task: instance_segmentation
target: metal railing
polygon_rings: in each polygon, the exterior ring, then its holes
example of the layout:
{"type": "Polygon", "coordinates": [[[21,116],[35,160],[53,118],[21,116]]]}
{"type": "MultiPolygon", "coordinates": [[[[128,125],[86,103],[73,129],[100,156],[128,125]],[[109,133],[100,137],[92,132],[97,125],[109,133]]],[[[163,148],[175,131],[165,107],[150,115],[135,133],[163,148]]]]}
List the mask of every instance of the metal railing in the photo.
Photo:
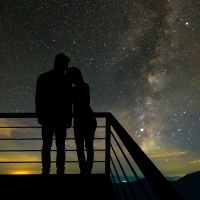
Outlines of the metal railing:
{"type": "MultiPolygon", "coordinates": [[[[97,128],[101,130],[97,135],[105,135],[105,137],[95,137],[94,143],[104,140],[103,147],[101,144],[101,148],[95,148],[94,151],[103,153],[99,160],[94,160],[95,164],[104,163],[104,168],[102,172],[95,172],[105,174],[109,178],[113,185],[117,199],[150,199],[154,200],[159,199],[172,199],[181,200],[182,198],[153,163],[121,125],[111,113],[95,113],[96,119],[105,119],[102,126],[99,122],[97,128]]],[[[11,119],[26,119],[30,120],[37,117],[35,113],[0,113],[0,120],[11,119]]],[[[42,128],[36,124],[29,126],[25,125],[21,126],[11,125],[7,126],[4,120],[0,126],[0,137],[3,131],[14,129],[38,129],[42,128]]],[[[29,137],[1,137],[0,141],[24,141],[28,142],[34,140],[41,141],[40,137],[34,138],[36,137],[27,138],[29,137]]],[[[40,152],[41,149],[2,149],[0,148],[0,153],[5,153],[10,152],[14,153],[21,152],[40,152]]],[[[41,160],[29,161],[9,160],[7,159],[0,162],[0,164],[10,164],[25,163],[40,164],[41,160]]],[[[67,163],[78,163],[78,160],[66,160],[67,163]]],[[[77,149],[65,149],[74,153],[77,149]]],[[[67,140],[74,140],[73,136],[72,138],[67,138],[67,140]]],[[[55,161],[51,162],[55,164],[55,161]]]]}

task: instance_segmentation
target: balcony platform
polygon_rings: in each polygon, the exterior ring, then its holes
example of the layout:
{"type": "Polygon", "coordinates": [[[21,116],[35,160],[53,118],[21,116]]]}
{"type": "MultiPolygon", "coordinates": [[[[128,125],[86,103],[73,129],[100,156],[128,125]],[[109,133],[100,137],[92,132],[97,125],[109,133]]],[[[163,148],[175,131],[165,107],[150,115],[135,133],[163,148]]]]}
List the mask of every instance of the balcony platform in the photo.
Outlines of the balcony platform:
{"type": "Polygon", "coordinates": [[[53,199],[60,200],[61,198],[71,200],[69,199],[77,200],[81,199],[94,200],[105,200],[103,199],[117,200],[111,183],[108,177],[103,174],[93,174],[89,176],[84,176],[77,174],[69,174],[61,175],[51,174],[49,175],[0,175],[0,181],[1,195],[2,195],[9,199],[11,198],[20,199],[29,199],[38,198],[53,199]]]}

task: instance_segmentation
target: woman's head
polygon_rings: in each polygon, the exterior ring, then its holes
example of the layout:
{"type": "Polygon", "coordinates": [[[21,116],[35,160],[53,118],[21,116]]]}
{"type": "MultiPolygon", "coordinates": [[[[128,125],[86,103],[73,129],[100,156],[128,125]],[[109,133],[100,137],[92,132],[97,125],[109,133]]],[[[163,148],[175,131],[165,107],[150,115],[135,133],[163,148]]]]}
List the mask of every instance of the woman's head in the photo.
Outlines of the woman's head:
{"type": "Polygon", "coordinates": [[[76,85],[80,84],[84,82],[82,74],[80,70],[76,67],[71,67],[69,68],[68,68],[67,72],[72,81],[72,83],[76,85]]]}

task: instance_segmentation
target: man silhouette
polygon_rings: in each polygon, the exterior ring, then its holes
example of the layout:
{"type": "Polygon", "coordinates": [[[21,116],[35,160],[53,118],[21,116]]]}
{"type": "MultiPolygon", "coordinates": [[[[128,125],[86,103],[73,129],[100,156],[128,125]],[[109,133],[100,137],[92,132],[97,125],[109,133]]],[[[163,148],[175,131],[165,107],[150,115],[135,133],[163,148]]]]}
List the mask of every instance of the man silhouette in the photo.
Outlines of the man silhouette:
{"type": "Polygon", "coordinates": [[[55,138],[57,151],[56,160],[57,174],[64,174],[65,168],[65,143],[67,131],[67,128],[71,127],[72,116],[72,112],[71,93],[70,95],[71,87],[71,83],[65,73],[68,67],[70,60],[67,56],[62,53],[58,53],[54,59],[54,68],[47,72],[40,74],[37,80],[36,86],[35,103],[35,108],[38,122],[42,127],[42,140],[43,140],[41,156],[42,160],[42,174],[49,174],[51,166],[51,150],[53,137],[55,133],[55,138]]]}

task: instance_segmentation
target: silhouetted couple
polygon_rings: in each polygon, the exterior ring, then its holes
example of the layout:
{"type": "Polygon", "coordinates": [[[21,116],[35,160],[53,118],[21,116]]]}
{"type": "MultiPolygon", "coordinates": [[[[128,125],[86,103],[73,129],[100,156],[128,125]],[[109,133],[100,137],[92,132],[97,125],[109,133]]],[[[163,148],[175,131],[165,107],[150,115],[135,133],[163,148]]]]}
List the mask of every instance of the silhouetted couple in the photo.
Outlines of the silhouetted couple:
{"type": "Polygon", "coordinates": [[[93,144],[94,136],[97,125],[96,119],[90,105],[90,89],[88,84],[84,80],[81,71],[75,67],[67,67],[71,59],[62,53],[56,55],[54,62],[54,66],[51,70],[39,75],[36,86],[35,102],[35,106],[38,122],[38,123],[42,125],[42,140],[43,140],[41,157],[42,159],[42,174],[49,174],[51,167],[51,149],[54,134],[55,136],[57,152],[56,160],[57,174],[65,174],[65,142],[67,134],[67,128],[70,128],[72,124],[72,113],[74,113],[74,133],[80,172],[82,174],[91,174],[93,166],[94,154],[93,144]],[[84,152],[84,146],[87,151],[87,160],[84,153],[84,152]]]}

